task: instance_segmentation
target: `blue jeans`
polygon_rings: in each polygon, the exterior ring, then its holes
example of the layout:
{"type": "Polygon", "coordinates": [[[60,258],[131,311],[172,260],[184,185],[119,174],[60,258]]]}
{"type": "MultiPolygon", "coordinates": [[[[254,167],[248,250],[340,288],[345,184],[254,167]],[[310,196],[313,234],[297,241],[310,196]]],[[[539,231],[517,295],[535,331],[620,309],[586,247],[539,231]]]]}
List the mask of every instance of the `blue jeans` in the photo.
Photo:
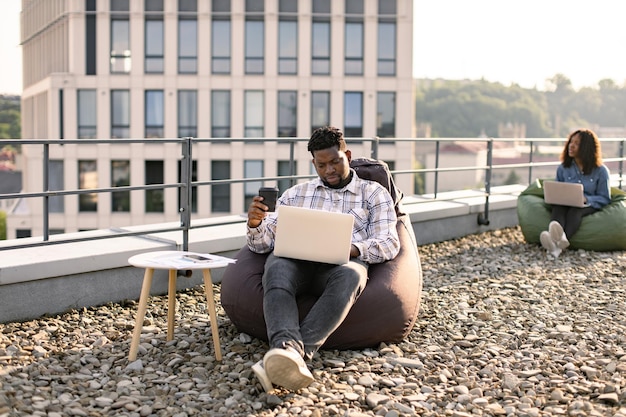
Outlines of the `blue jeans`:
{"type": "Polygon", "coordinates": [[[368,265],[353,257],[348,264],[335,265],[277,257],[270,253],[266,261],[262,282],[264,290],[263,308],[270,348],[280,348],[291,347],[297,350],[303,357],[310,359],[345,318],[367,283],[368,265]],[[305,293],[320,297],[300,323],[297,302],[297,296],[305,293]]]}

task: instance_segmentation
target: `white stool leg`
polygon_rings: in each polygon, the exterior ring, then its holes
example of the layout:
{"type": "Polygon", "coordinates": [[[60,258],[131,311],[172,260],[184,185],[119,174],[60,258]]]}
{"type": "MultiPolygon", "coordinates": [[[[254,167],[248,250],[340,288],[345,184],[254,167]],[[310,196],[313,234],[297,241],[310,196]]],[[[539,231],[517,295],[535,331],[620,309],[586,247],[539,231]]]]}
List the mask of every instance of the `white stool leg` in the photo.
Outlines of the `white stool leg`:
{"type": "Polygon", "coordinates": [[[167,335],[167,341],[171,341],[173,339],[176,305],[176,278],[177,270],[169,270],[168,297],[168,312],[167,335]]]}
{"type": "Polygon", "coordinates": [[[207,300],[207,307],[209,311],[210,318],[211,324],[211,328],[213,339],[214,344],[215,356],[218,361],[222,361],[221,347],[220,343],[217,319],[217,314],[214,299],[210,269],[203,269],[203,275],[205,288],[205,292],[207,300]]]}
{"type": "Polygon", "coordinates": [[[153,268],[146,268],[143,281],[134,330],[129,353],[128,361],[134,361],[137,355],[145,314],[147,306],[147,302],[150,295],[150,291],[154,270],[153,268]]]}

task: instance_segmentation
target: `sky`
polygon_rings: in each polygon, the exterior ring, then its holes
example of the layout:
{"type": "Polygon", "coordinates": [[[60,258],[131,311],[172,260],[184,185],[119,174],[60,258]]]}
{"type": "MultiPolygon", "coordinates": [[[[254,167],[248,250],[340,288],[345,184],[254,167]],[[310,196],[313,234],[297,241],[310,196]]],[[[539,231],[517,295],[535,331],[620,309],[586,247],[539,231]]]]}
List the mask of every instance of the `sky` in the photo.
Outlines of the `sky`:
{"type": "MultiPolygon", "coordinates": [[[[472,79],[484,79],[491,82],[499,82],[507,86],[514,83],[526,88],[546,89],[545,81],[559,73],[569,78],[576,89],[585,86],[594,87],[602,79],[610,78],[622,87],[626,81],[626,32],[623,21],[626,14],[626,0],[414,0],[414,59],[413,70],[415,78],[472,79]]],[[[0,94],[21,94],[21,54],[19,25],[21,0],[0,0],[0,94]]]]}

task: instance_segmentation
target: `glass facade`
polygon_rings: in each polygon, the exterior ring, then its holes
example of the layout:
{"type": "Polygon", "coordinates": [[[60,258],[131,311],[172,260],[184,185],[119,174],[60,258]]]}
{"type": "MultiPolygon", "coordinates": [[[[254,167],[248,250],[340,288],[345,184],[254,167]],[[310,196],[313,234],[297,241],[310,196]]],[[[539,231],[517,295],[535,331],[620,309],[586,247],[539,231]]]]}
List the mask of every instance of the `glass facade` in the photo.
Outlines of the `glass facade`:
{"type": "MultiPolygon", "coordinates": [[[[126,160],[113,160],[111,163],[111,187],[115,187],[130,186],[130,161],[126,160]]],[[[130,191],[118,191],[111,193],[111,212],[130,212],[130,191]]]]}
{"type": "Polygon", "coordinates": [[[197,21],[196,19],[181,19],[179,20],[178,55],[178,72],[181,74],[193,74],[197,73],[198,34],[197,21]]]}
{"type": "Polygon", "coordinates": [[[197,137],[197,91],[193,90],[178,90],[178,137],[197,137]]]}
{"type": "Polygon", "coordinates": [[[211,94],[211,120],[212,124],[211,129],[211,137],[220,138],[226,138],[231,136],[230,91],[214,90],[211,94]]]}
{"type": "Polygon", "coordinates": [[[145,58],[144,71],[147,73],[163,73],[164,67],[164,27],[162,19],[151,19],[145,21],[145,58]]]}
{"type": "Polygon", "coordinates": [[[346,92],[344,95],[344,133],[346,137],[363,137],[363,94],[360,92],[346,92]]]}
{"type": "MultiPolygon", "coordinates": [[[[95,160],[78,160],[78,181],[79,189],[91,189],[98,188],[97,164],[95,160]]],[[[98,197],[97,193],[88,193],[84,194],[79,194],[79,212],[93,212],[97,211],[97,205],[98,197]]]]}
{"type": "Polygon", "coordinates": [[[245,91],[244,100],[244,137],[264,137],[264,91],[245,91]]]}
{"type": "Polygon", "coordinates": [[[164,95],[162,90],[149,90],[145,92],[145,138],[164,138],[164,95]]]}
{"type": "MultiPolygon", "coordinates": [[[[146,160],[144,165],[145,181],[145,185],[160,184],[164,184],[164,165],[163,161],[157,160],[146,160]]],[[[145,191],[145,213],[155,212],[162,213],[164,210],[164,189],[151,189],[145,191]]]]}
{"type": "Polygon", "coordinates": [[[326,91],[313,91],[311,94],[311,123],[312,121],[311,131],[321,127],[329,125],[330,115],[330,92],[326,91]]]}
{"type": "Polygon", "coordinates": [[[127,90],[111,90],[111,138],[128,138],[130,133],[130,92],[127,90]]]}
{"type": "MultiPolygon", "coordinates": [[[[230,184],[216,184],[211,186],[211,212],[230,212],[230,191],[231,187],[230,184]]],[[[230,179],[230,161],[224,160],[215,160],[211,162],[211,180],[225,180],[230,179]]]]}
{"type": "Polygon", "coordinates": [[[379,92],[377,95],[377,131],[376,135],[380,137],[395,137],[395,96],[396,96],[395,92],[379,92]]]}
{"type": "Polygon", "coordinates": [[[297,133],[297,91],[278,91],[278,137],[296,137],[297,133]]]}
{"type": "Polygon", "coordinates": [[[230,20],[214,19],[212,23],[212,73],[217,74],[230,74],[231,70],[231,24],[230,20]]]}
{"type": "Polygon", "coordinates": [[[90,89],[86,90],[77,90],[77,108],[78,130],[77,135],[79,139],[95,139],[97,136],[97,110],[96,89],[90,89]]]}

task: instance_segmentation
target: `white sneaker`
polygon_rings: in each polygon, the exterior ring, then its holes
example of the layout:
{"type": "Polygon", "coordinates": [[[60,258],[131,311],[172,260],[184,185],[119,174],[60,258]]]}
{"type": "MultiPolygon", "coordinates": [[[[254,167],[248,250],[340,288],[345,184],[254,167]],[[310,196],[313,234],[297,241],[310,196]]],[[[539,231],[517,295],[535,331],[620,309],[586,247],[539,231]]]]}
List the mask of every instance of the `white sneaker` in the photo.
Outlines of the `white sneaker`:
{"type": "Polygon", "coordinates": [[[306,387],[312,383],[314,379],[305,362],[298,352],[292,349],[273,348],[266,353],[263,360],[263,366],[270,380],[275,384],[293,391],[306,387]]]}
{"type": "Polygon", "coordinates": [[[562,250],[567,248],[569,246],[569,242],[567,238],[561,225],[556,221],[551,221],[549,225],[549,232],[550,236],[555,243],[558,248],[562,250]]]}
{"type": "Polygon", "coordinates": [[[540,235],[540,240],[541,244],[546,250],[550,254],[555,258],[559,256],[562,250],[556,245],[548,231],[543,231],[540,235]]]}
{"type": "Polygon", "coordinates": [[[263,360],[260,360],[252,366],[252,370],[256,376],[259,381],[265,392],[269,393],[273,391],[274,389],[273,385],[266,372],[263,365],[263,360]]]}

